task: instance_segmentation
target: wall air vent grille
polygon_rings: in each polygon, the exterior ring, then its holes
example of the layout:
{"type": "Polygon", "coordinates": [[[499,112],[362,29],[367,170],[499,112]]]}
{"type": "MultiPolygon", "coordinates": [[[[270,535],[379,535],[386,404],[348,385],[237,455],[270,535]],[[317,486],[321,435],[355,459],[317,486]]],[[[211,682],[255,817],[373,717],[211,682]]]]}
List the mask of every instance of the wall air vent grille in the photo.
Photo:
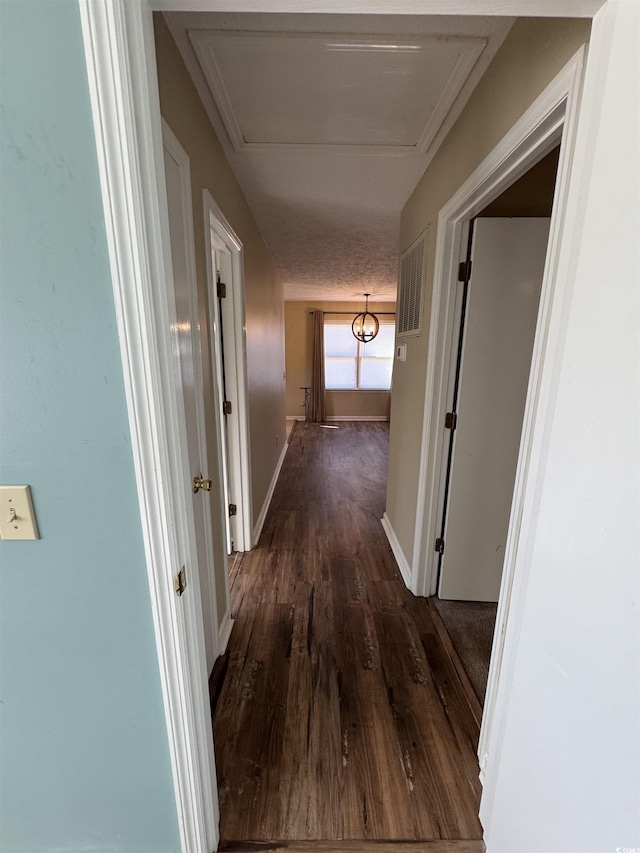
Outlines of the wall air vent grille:
{"type": "Polygon", "coordinates": [[[416,336],[421,334],[423,292],[425,269],[426,264],[428,228],[420,236],[401,256],[398,292],[397,315],[397,338],[416,336]]]}

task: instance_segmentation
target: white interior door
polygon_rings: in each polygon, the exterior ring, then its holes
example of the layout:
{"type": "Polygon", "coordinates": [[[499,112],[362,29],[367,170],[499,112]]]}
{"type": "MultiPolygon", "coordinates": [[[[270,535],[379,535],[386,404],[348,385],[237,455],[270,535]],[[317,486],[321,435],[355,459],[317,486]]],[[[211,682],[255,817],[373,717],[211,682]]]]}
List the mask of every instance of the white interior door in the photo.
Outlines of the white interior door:
{"type": "Polygon", "coordinates": [[[441,598],[458,600],[497,601],[499,592],[528,384],[550,223],[549,218],[480,218],[475,221],[472,249],[472,261],[459,380],[459,390],[447,505],[445,509],[444,544],[438,593],[441,598]]]}
{"type": "MultiPolygon", "coordinates": [[[[205,427],[201,351],[200,344],[193,235],[193,215],[191,201],[189,157],[165,123],[163,128],[164,160],[166,179],[176,315],[175,328],[172,332],[177,365],[176,385],[184,400],[188,453],[188,469],[193,477],[207,478],[206,464],[207,456],[205,427]]],[[[203,614],[207,672],[210,673],[218,655],[218,629],[210,498],[209,491],[201,488],[195,494],[190,482],[185,484],[193,512],[198,566],[190,568],[198,572],[203,614]]]]}

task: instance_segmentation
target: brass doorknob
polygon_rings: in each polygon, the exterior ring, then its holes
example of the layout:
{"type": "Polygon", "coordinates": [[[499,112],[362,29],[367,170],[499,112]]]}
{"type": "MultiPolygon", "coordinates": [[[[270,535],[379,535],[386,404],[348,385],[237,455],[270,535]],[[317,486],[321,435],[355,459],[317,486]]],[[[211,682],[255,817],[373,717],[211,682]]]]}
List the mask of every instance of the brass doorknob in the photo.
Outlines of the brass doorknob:
{"type": "Polygon", "coordinates": [[[210,491],[212,486],[212,479],[204,479],[200,476],[193,476],[193,490],[194,494],[198,492],[201,489],[205,491],[210,491]]]}

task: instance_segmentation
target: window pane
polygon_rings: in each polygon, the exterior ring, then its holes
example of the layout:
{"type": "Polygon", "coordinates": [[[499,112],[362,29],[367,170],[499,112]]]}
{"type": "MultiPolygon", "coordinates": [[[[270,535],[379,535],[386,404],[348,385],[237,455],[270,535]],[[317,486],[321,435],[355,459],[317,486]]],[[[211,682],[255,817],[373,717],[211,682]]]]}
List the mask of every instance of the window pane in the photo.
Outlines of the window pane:
{"type": "Polygon", "coordinates": [[[364,344],[361,348],[361,357],[393,358],[395,339],[395,326],[392,324],[381,324],[377,335],[371,342],[364,344]]]}
{"type": "Polygon", "coordinates": [[[325,323],[324,332],[325,356],[347,356],[355,358],[357,353],[357,342],[352,333],[350,325],[342,325],[325,323]]]}
{"type": "Polygon", "coordinates": [[[393,360],[392,358],[385,359],[379,358],[362,358],[360,366],[360,383],[359,387],[362,389],[381,389],[388,390],[391,386],[391,379],[393,360]]]}
{"type": "Polygon", "coordinates": [[[373,341],[361,346],[360,379],[359,388],[364,389],[390,389],[393,361],[395,338],[395,325],[385,323],[380,326],[379,333],[373,341]]]}
{"type": "Polygon", "coordinates": [[[356,385],[356,361],[355,357],[351,358],[327,356],[325,354],[325,387],[329,389],[355,389],[356,385]]]}

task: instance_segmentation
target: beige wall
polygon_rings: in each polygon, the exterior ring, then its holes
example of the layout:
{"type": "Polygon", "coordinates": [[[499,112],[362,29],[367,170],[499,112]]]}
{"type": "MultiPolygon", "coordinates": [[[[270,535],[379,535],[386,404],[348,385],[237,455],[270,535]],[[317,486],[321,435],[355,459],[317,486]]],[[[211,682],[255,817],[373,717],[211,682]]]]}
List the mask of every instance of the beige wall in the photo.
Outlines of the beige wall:
{"type": "MultiPolygon", "coordinates": [[[[234,176],[162,15],[154,14],[161,113],[189,156],[191,170],[197,277],[205,373],[204,377],[210,476],[220,478],[215,450],[216,432],[210,363],[207,284],[203,203],[203,189],[208,189],[244,246],[246,315],[253,511],[255,520],[260,512],[285,441],[284,344],[284,321],[282,288],[274,266],[241,189],[234,176]]],[[[225,541],[220,527],[220,507],[213,506],[216,542],[225,541]]],[[[217,577],[216,582],[220,614],[224,612],[224,577],[217,577]]]]}
{"type": "MultiPolygon", "coordinates": [[[[308,311],[319,309],[326,312],[335,311],[350,311],[354,316],[363,309],[363,302],[286,301],[285,306],[286,399],[286,416],[304,417],[303,405],[304,393],[299,387],[310,385],[312,357],[312,319],[308,311]]],[[[327,391],[326,399],[327,417],[354,418],[387,418],[389,411],[389,391],[327,391]]],[[[370,303],[370,310],[377,312],[395,312],[395,303],[386,303],[370,303]]]]}
{"type": "Polygon", "coordinates": [[[577,50],[589,39],[590,22],[582,20],[521,19],[516,22],[463,111],[404,208],[401,218],[400,248],[402,252],[430,225],[427,280],[424,296],[423,336],[408,339],[407,362],[395,362],[386,512],[407,560],[412,562],[418,483],[418,473],[423,415],[431,300],[438,212],[520,117],[577,50]]]}
{"type": "Polygon", "coordinates": [[[551,217],[560,148],[560,145],[554,149],[478,214],[479,218],[490,217],[551,217]]]}

